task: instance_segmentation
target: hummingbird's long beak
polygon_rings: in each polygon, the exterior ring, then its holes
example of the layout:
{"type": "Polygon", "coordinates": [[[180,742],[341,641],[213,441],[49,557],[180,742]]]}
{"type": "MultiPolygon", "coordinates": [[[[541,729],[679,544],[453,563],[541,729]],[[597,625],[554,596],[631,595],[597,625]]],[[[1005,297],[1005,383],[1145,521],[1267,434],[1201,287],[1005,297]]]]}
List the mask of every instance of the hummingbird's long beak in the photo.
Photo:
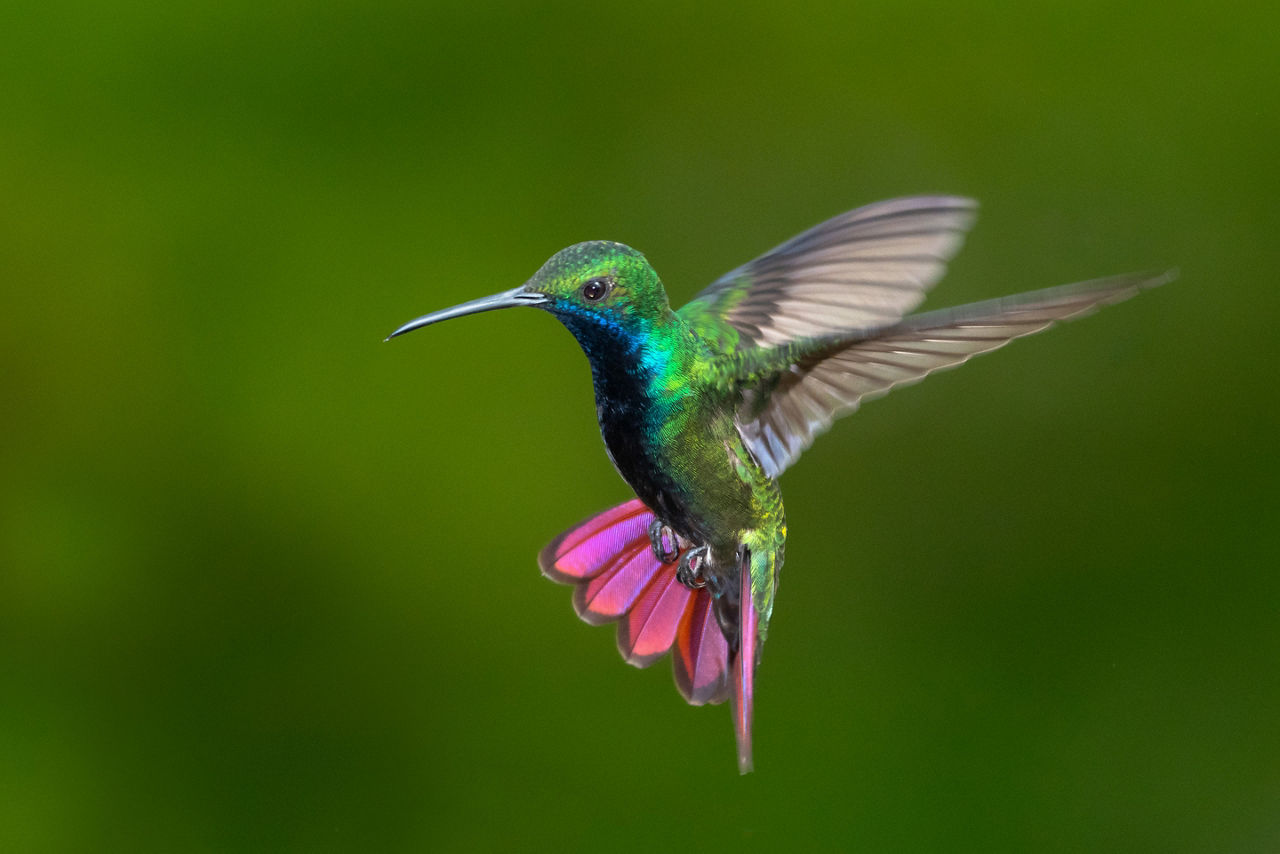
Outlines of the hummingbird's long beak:
{"type": "Polygon", "coordinates": [[[428,314],[408,322],[391,333],[385,340],[390,339],[425,326],[456,317],[493,310],[518,306],[535,306],[548,302],[548,297],[542,293],[527,290],[523,286],[494,295],[477,299],[449,308],[428,314]]]}

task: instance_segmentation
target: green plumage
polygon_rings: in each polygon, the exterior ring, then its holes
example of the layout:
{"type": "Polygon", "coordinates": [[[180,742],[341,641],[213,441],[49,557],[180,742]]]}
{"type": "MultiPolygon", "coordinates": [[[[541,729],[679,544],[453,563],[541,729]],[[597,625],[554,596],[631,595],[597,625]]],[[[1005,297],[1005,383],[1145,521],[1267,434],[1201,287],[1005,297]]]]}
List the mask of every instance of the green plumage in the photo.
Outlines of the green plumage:
{"type": "MultiPolygon", "coordinates": [[[[739,433],[736,419],[745,383],[756,382],[738,351],[722,346],[739,338],[731,324],[696,301],[678,312],[671,310],[660,278],[640,253],[621,244],[599,241],[572,246],[553,257],[524,287],[549,298],[551,307],[580,341],[591,362],[601,430],[612,461],[636,494],[684,539],[710,548],[707,571],[720,588],[729,589],[736,578],[744,549],[750,556],[752,594],[760,615],[761,637],[767,629],[786,533],[782,499],[776,481],[757,466],[739,433]],[[584,303],[579,296],[582,284],[593,280],[606,280],[608,291],[597,303],[584,303]]],[[[721,619],[735,620],[732,607],[721,619]]]]}

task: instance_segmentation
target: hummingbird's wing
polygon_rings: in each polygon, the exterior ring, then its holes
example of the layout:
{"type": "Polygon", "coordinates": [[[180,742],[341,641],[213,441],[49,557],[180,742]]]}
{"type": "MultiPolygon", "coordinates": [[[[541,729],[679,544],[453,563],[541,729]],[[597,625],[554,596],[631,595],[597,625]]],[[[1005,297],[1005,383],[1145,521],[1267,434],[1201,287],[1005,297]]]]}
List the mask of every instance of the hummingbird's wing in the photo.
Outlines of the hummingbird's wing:
{"type": "Polygon", "coordinates": [[[973,200],[948,196],[918,196],[879,202],[843,214],[814,227],[719,278],[678,312],[684,319],[711,336],[728,333],[725,344],[739,350],[752,346],[772,347],[792,340],[892,325],[921,303],[927,290],[943,275],[946,262],[956,253],[978,207],[973,200]]]}
{"type": "Polygon", "coordinates": [[[752,454],[771,477],[784,471],[835,419],[856,409],[860,402],[883,395],[894,387],[918,381],[933,371],[959,364],[975,355],[1001,347],[1013,339],[1041,330],[1056,322],[1082,316],[1101,306],[1125,300],[1142,290],[1170,281],[1175,275],[1172,271],[1160,274],[1134,274],[1057,287],[913,316],[891,327],[856,337],[835,337],[777,348],[772,355],[762,350],[742,355],[743,404],[736,416],[739,432],[752,454]]]}

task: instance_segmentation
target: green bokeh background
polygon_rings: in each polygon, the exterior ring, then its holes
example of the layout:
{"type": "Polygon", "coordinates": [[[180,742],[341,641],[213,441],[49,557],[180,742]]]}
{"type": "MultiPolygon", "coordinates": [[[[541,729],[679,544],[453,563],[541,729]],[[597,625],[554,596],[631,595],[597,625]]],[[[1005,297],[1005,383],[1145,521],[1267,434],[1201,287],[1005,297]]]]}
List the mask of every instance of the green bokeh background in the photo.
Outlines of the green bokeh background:
{"type": "Polygon", "coordinates": [[[0,349],[7,405],[0,421],[0,850],[16,852],[434,851],[494,849],[1241,852],[1280,851],[1280,503],[1277,499],[1278,13],[1262,4],[865,2],[776,4],[15,3],[0,8],[0,349]],[[786,574],[759,683],[756,775],[736,776],[728,710],[684,707],[663,664],[638,672],[619,662],[610,631],[578,623],[565,590],[540,578],[533,555],[569,523],[629,496],[600,446],[585,361],[568,333],[537,311],[485,314],[383,345],[382,335],[417,314],[519,284],[557,248],[583,239],[616,238],[646,251],[679,302],[719,274],[813,223],[858,204],[919,191],[971,194],[985,205],[976,229],[930,307],[1130,270],[1181,266],[1179,282],[873,403],[821,440],[783,480],[791,527],[786,574]]]}

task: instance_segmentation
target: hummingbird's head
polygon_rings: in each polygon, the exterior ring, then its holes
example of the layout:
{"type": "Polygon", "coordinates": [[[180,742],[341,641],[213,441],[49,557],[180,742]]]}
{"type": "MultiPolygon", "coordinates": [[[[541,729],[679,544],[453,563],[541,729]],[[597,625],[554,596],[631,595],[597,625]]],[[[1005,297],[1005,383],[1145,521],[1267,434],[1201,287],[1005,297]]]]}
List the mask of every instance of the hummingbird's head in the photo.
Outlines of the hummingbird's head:
{"type": "Polygon", "coordinates": [[[552,256],[524,286],[525,291],[546,297],[544,308],[554,314],[576,334],[596,328],[618,328],[639,331],[670,311],[667,296],[658,276],[643,254],[623,244],[607,241],[589,241],[566,248],[552,256]]]}
{"type": "Polygon", "coordinates": [[[600,335],[639,335],[671,312],[663,286],[656,273],[641,253],[623,244],[607,241],[590,241],[569,247],[555,254],[521,287],[429,314],[409,322],[392,333],[389,338],[447,319],[473,313],[522,305],[537,306],[554,314],[583,342],[600,335]]]}

